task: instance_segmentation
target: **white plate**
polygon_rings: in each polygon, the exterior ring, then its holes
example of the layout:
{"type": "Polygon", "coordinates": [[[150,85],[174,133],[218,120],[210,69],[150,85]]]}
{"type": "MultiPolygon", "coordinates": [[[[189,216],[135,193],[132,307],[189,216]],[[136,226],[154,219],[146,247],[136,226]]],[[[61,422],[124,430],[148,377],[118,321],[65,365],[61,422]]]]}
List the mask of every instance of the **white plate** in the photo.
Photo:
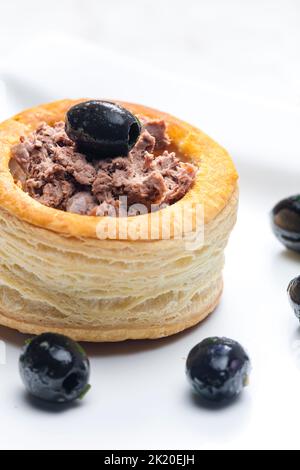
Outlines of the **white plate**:
{"type": "Polygon", "coordinates": [[[20,381],[17,362],[24,336],[4,328],[0,328],[0,338],[7,343],[7,364],[0,366],[1,385],[0,390],[1,448],[62,449],[134,449],[299,448],[298,432],[300,420],[300,331],[287,301],[286,288],[289,280],[299,274],[300,257],[282,249],[271,233],[268,212],[280,198],[300,191],[298,142],[300,115],[298,109],[283,109],[271,104],[251,101],[244,97],[231,96],[191,82],[177,82],[175,77],[166,77],[143,66],[66,38],[46,38],[17,51],[16,56],[5,59],[0,72],[0,110],[2,118],[27,106],[66,96],[112,97],[140,102],[166,110],[194,123],[212,135],[232,152],[241,176],[241,200],[239,220],[227,250],[224,297],[216,312],[200,326],[172,338],[151,342],[131,342],[116,344],[87,345],[92,367],[92,390],[81,404],[62,411],[37,408],[27,399],[20,381]],[[253,366],[251,385],[234,405],[220,410],[202,409],[193,398],[185,378],[185,359],[190,349],[203,338],[213,335],[228,336],[241,342],[251,355],[253,366]]]}

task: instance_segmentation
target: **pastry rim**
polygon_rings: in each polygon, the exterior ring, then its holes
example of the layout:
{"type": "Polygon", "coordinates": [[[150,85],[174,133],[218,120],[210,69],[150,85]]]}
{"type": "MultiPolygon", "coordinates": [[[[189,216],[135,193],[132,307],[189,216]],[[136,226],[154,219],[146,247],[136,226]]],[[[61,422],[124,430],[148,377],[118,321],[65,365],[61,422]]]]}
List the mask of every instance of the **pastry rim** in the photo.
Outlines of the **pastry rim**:
{"type": "MultiPolygon", "coordinates": [[[[110,225],[109,217],[98,217],[78,215],[47,207],[32,198],[15,183],[9,168],[9,163],[11,156],[11,148],[19,142],[20,135],[26,136],[35,130],[40,123],[44,121],[51,125],[60,120],[64,119],[65,114],[70,107],[86,99],[72,100],[67,99],[35,107],[22,112],[0,124],[0,206],[18,218],[31,224],[66,236],[92,238],[96,240],[98,224],[102,222],[110,225]]],[[[234,165],[227,151],[200,130],[185,122],[170,115],[145,106],[117,101],[117,103],[126,107],[133,113],[151,118],[163,119],[167,122],[168,132],[172,141],[188,161],[192,160],[199,168],[195,183],[185,196],[178,202],[160,212],[168,215],[171,221],[187,202],[192,211],[192,231],[197,230],[196,213],[195,205],[202,204],[204,211],[204,223],[208,223],[216,217],[225,207],[236,189],[238,176],[234,165]]],[[[130,239],[130,233],[139,233],[139,240],[149,240],[149,233],[144,237],[138,227],[150,226],[153,214],[126,218],[126,239],[130,239]]],[[[117,223],[118,231],[112,238],[108,235],[108,239],[123,239],[118,235],[125,232],[122,228],[125,219],[120,218],[117,223]]],[[[160,221],[160,228],[157,240],[163,239],[162,225],[160,221]]],[[[171,239],[174,234],[171,228],[171,239]]]]}

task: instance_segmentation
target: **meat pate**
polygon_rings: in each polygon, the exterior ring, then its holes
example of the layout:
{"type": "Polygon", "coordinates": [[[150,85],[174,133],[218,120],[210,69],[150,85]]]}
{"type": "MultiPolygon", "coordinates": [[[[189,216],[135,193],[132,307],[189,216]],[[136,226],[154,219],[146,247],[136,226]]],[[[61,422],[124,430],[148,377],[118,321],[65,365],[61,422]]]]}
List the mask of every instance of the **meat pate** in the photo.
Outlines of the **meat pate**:
{"type": "Polygon", "coordinates": [[[170,140],[167,134],[167,127],[164,120],[148,120],[141,118],[143,128],[137,143],[126,157],[122,156],[111,159],[89,159],[77,150],[76,145],[65,133],[65,122],[58,122],[52,127],[43,122],[30,136],[21,137],[19,144],[12,148],[12,167],[14,176],[22,185],[23,190],[36,200],[49,207],[83,215],[111,215],[111,207],[118,215],[120,206],[120,198],[126,196],[128,207],[138,204],[143,205],[149,211],[155,206],[159,208],[173,204],[185,196],[193,184],[197,173],[197,167],[193,164],[180,161],[176,153],[168,151],[170,140]]]}

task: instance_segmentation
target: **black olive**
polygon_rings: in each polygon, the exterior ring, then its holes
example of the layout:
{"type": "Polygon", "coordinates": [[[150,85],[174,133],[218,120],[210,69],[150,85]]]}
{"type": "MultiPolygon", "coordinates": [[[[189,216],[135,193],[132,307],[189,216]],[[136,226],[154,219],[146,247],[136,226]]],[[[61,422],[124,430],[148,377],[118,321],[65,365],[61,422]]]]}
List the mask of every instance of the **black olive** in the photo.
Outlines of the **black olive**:
{"type": "Polygon", "coordinates": [[[188,357],[186,365],[186,370],[187,376],[195,391],[204,399],[213,402],[221,402],[230,400],[237,396],[248,383],[248,379],[250,371],[250,361],[248,356],[240,344],[230,339],[224,338],[213,337],[206,339],[193,348],[188,357]]]}
{"type": "Polygon", "coordinates": [[[288,287],[288,292],[291,305],[298,320],[300,320],[300,277],[297,277],[291,281],[288,287]]]}
{"type": "Polygon", "coordinates": [[[89,361],[83,349],[76,342],[69,338],[61,335],[50,333],[45,333],[29,341],[26,345],[23,352],[20,357],[19,366],[21,377],[26,388],[30,394],[42,400],[53,403],[66,403],[71,402],[84,395],[89,388],[88,382],[90,373],[90,368],[89,361]]]}
{"type": "Polygon", "coordinates": [[[280,201],[273,209],[271,213],[271,220],[273,231],[278,240],[289,249],[300,252],[300,195],[296,195],[280,201]]]}
{"type": "Polygon", "coordinates": [[[104,101],[94,100],[77,104],[69,110],[66,116],[66,132],[70,139],[76,143],[79,150],[89,156],[100,159],[122,156],[126,156],[136,143],[141,132],[141,125],[139,119],[126,109],[114,103],[104,101]]]}

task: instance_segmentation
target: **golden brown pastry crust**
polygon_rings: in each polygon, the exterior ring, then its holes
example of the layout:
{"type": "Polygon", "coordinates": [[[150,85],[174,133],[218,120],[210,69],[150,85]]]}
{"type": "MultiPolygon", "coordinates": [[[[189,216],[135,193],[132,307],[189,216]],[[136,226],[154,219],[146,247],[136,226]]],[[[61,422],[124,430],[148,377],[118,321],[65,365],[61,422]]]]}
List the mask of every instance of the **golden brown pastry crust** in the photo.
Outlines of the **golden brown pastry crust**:
{"type": "MultiPolygon", "coordinates": [[[[186,202],[203,204],[205,220],[205,237],[203,246],[187,249],[185,239],[173,239],[163,240],[161,225],[157,238],[149,242],[149,232],[144,240],[124,239],[118,233],[116,239],[97,240],[97,228],[100,221],[106,222],[110,219],[72,214],[46,207],[34,200],[15,184],[9,169],[11,149],[18,142],[20,135],[29,135],[43,120],[50,125],[63,119],[68,108],[81,100],[64,100],[25,111],[0,125],[0,324],[32,334],[48,331],[56,331],[84,341],[117,341],[129,339],[158,338],[176,333],[192,326],[205,318],[218,304],[222,289],[223,252],[236,219],[238,200],[237,173],[227,152],[199,130],[169,115],[138,105],[120,102],[134,113],[153,118],[166,119],[170,138],[182,155],[200,166],[195,185],[182,200],[161,212],[178,215],[186,202]]],[[[125,219],[131,235],[137,226],[151,227],[153,214],[125,219]]],[[[193,229],[197,228],[195,215],[192,208],[193,229]]],[[[124,221],[118,218],[119,229],[124,221]]]]}
{"type": "MultiPolygon", "coordinates": [[[[68,213],[43,206],[25,193],[15,184],[9,169],[9,163],[12,145],[17,144],[21,135],[29,135],[43,121],[51,125],[58,121],[63,120],[68,109],[76,103],[84,101],[85,100],[64,100],[41,106],[25,111],[10,119],[0,124],[0,206],[19,218],[33,225],[67,235],[77,237],[97,238],[97,226],[101,218],[68,213]]],[[[184,198],[166,210],[171,214],[177,211],[186,203],[194,203],[203,205],[205,217],[205,223],[209,223],[225,207],[236,188],[238,176],[232,160],[226,151],[201,131],[186,123],[170,115],[140,105],[118,102],[136,114],[140,114],[150,118],[156,118],[165,119],[168,125],[168,133],[172,141],[185,158],[190,159],[200,166],[196,181],[193,187],[184,198]]],[[[135,226],[143,223],[141,217],[146,218],[145,223],[150,227],[151,214],[142,216],[132,217],[126,221],[129,233],[135,233],[135,226]]],[[[122,229],[122,219],[119,219],[120,233],[125,233],[122,229]]],[[[162,238],[162,230],[158,239],[162,238]]]]}
{"type": "Polygon", "coordinates": [[[202,309],[188,318],[170,325],[152,326],[146,328],[142,327],[138,328],[113,328],[109,329],[99,328],[84,328],[56,327],[51,325],[50,327],[25,322],[11,317],[0,311],[0,325],[8,327],[17,330],[22,333],[38,335],[49,331],[67,336],[77,341],[90,342],[117,342],[129,340],[156,339],[164,338],[179,333],[196,325],[206,319],[215,309],[219,303],[224,285],[221,281],[219,292],[211,304],[202,309]]]}

